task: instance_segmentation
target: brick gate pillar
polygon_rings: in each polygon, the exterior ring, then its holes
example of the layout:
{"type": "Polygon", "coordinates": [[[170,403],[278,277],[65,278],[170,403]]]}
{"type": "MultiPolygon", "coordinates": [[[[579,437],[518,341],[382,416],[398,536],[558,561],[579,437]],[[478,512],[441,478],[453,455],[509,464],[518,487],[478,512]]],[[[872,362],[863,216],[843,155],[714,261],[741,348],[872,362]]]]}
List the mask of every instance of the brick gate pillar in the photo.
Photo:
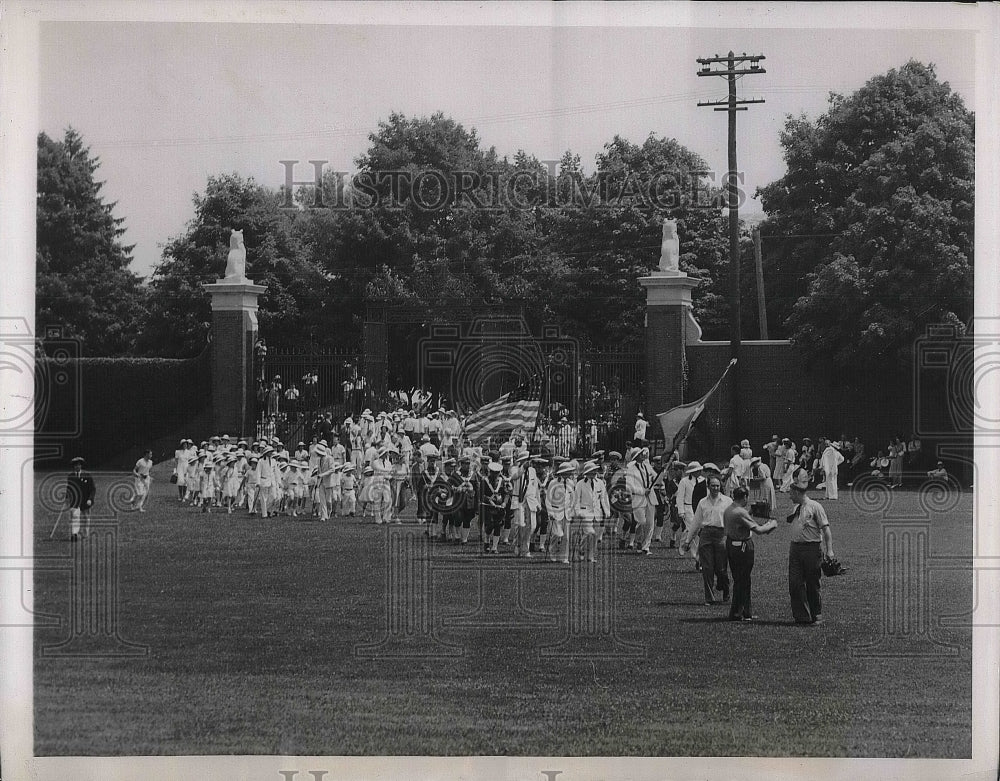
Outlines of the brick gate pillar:
{"type": "Polygon", "coordinates": [[[680,271],[655,271],[650,275],[639,279],[647,294],[646,325],[646,366],[645,397],[643,411],[651,429],[650,434],[657,437],[661,436],[655,416],[683,403],[684,386],[683,377],[686,345],[700,340],[701,330],[692,314],[691,291],[699,282],[680,271]]]}
{"type": "Polygon", "coordinates": [[[256,341],[258,328],[257,320],[258,298],[267,288],[244,278],[243,280],[223,280],[202,285],[211,295],[212,317],[212,383],[213,425],[216,432],[240,436],[253,434],[244,430],[256,387],[252,375],[253,348],[256,341]]]}

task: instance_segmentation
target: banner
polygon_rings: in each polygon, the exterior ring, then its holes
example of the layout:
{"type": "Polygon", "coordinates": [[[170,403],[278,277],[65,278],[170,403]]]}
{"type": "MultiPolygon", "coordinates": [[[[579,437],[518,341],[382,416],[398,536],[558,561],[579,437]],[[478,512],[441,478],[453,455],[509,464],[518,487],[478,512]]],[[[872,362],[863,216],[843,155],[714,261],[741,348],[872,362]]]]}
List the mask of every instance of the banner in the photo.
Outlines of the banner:
{"type": "Polygon", "coordinates": [[[706,394],[696,401],[675,407],[666,412],[660,413],[657,416],[664,434],[667,457],[671,454],[689,434],[691,428],[703,411],[709,400],[719,387],[736,361],[734,357],[727,366],[719,379],[706,394]]]}

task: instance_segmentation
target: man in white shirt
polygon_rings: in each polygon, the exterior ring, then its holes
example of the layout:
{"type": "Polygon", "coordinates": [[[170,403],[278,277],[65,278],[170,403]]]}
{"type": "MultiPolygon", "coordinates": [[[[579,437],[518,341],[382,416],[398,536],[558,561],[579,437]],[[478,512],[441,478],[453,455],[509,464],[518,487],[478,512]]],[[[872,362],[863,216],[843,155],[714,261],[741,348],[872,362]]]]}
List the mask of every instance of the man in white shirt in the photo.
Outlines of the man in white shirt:
{"type": "Polygon", "coordinates": [[[820,465],[823,470],[826,493],[826,499],[834,500],[838,500],[838,476],[839,466],[844,460],[844,456],[841,454],[836,442],[828,441],[827,445],[820,458],[820,465]]]}
{"type": "Polygon", "coordinates": [[[152,450],[146,450],[141,458],[137,461],[133,470],[134,484],[134,496],[132,502],[132,509],[141,512],[145,512],[144,506],[147,499],[151,480],[151,470],[153,466],[152,455],[152,450]]]}
{"type": "Polygon", "coordinates": [[[347,453],[346,449],[340,441],[339,436],[333,435],[332,439],[333,443],[329,449],[335,465],[338,466],[343,466],[347,460],[347,453]]]}
{"type": "Polygon", "coordinates": [[[650,546],[655,529],[656,517],[656,508],[659,503],[654,488],[654,484],[657,474],[648,460],[649,452],[648,448],[642,448],[626,469],[626,479],[631,499],[633,516],[642,536],[641,554],[650,555],[650,546]]]}
{"type": "Polygon", "coordinates": [[[717,591],[721,593],[721,603],[727,603],[730,597],[730,587],[728,573],[728,561],[725,543],[724,511],[733,502],[730,498],[721,493],[722,481],[720,476],[712,475],[708,480],[708,495],[700,501],[695,511],[693,526],[685,534],[684,546],[688,548],[695,534],[700,534],[698,555],[702,570],[706,606],[719,602],[717,591]]]}
{"type": "Polygon", "coordinates": [[[634,430],[634,438],[638,444],[646,441],[646,436],[648,424],[644,417],[643,413],[640,410],[637,414],[634,430]]]}
{"type": "Polygon", "coordinates": [[[430,455],[437,456],[441,455],[438,449],[430,440],[430,435],[425,433],[422,437],[422,443],[419,448],[419,450],[425,461],[430,455]]]}

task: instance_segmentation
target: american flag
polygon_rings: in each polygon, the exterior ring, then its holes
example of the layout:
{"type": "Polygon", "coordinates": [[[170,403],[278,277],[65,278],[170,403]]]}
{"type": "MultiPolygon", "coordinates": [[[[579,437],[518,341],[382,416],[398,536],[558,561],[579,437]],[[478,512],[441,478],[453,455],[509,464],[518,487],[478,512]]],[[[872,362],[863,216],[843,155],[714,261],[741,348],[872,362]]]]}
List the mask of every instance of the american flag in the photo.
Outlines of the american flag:
{"type": "Polygon", "coordinates": [[[520,428],[527,432],[535,429],[540,408],[542,384],[540,376],[535,376],[510,392],[481,407],[470,415],[465,422],[465,437],[474,441],[498,432],[510,431],[520,428]]]}

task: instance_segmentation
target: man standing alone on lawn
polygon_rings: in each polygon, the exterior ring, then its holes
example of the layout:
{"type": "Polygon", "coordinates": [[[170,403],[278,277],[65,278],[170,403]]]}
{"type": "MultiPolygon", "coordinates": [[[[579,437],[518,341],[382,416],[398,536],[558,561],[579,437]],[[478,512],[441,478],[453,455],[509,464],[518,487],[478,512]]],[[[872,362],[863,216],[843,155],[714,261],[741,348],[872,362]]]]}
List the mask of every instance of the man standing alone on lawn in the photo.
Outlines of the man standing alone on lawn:
{"type": "Polygon", "coordinates": [[[90,513],[96,493],[96,487],[92,476],[83,470],[84,461],[83,457],[76,457],[71,460],[72,470],[67,479],[66,492],[66,502],[71,511],[71,541],[76,542],[81,529],[81,520],[84,521],[83,532],[85,536],[89,535],[90,529],[90,513]]]}
{"type": "Polygon", "coordinates": [[[789,555],[788,579],[792,613],[797,624],[816,624],[822,622],[822,602],[820,592],[821,570],[824,544],[827,557],[834,558],[831,528],[824,507],[807,496],[808,474],[805,470],[800,470],[791,483],[791,498],[796,510],[786,520],[792,525],[789,555]]]}
{"type": "Polygon", "coordinates": [[[132,507],[140,512],[145,512],[145,504],[148,494],[151,480],[150,473],[153,465],[152,456],[152,450],[147,449],[142,456],[137,462],[133,470],[134,482],[134,495],[132,503],[132,507]]]}

